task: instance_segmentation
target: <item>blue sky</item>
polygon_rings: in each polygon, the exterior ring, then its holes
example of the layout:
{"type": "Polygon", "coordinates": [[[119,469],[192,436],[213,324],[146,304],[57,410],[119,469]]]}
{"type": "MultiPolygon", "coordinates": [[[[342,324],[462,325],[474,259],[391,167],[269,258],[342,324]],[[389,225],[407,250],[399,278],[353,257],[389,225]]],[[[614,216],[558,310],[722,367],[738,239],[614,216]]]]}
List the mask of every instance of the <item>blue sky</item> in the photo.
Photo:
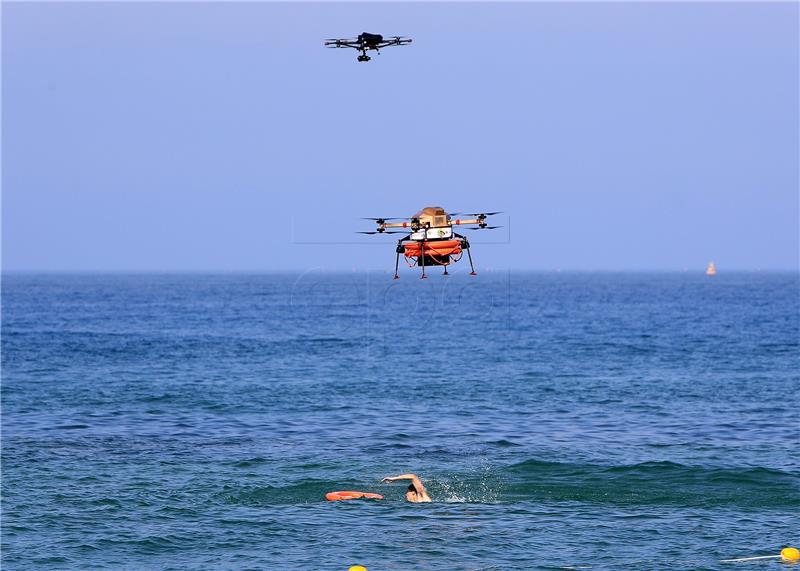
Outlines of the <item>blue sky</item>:
{"type": "Polygon", "coordinates": [[[321,4],[225,3],[3,3],[3,267],[7,270],[228,270],[389,268],[394,263],[391,237],[354,234],[372,227],[359,216],[408,216],[427,204],[461,211],[504,210],[496,220],[507,228],[473,236],[477,266],[506,269],[703,269],[710,259],[729,269],[798,269],[798,5],[794,3],[677,3],[615,3],[325,3],[321,4]],[[386,49],[367,64],[356,63],[354,50],[323,50],[322,38],[354,36],[362,31],[412,36],[412,46],[386,49]]]}

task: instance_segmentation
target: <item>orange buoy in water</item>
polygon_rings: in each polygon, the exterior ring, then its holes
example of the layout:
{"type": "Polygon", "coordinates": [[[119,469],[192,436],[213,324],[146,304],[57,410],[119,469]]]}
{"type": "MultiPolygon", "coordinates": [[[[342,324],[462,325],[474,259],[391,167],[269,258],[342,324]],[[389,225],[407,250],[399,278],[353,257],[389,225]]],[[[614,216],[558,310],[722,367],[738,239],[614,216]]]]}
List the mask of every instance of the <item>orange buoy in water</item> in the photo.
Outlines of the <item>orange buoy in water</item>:
{"type": "Polygon", "coordinates": [[[330,492],[325,495],[326,500],[330,501],[334,501],[358,499],[385,499],[380,495],[375,493],[371,493],[355,491],[337,491],[333,492],[330,492]]]}

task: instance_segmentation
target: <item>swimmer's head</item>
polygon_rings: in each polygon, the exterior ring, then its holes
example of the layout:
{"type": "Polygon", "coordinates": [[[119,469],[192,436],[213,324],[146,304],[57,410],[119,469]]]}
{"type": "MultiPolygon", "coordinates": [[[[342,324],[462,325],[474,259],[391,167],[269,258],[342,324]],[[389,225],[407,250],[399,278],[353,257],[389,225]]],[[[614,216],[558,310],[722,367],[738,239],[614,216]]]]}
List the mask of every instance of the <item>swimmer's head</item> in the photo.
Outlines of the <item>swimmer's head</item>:
{"type": "Polygon", "coordinates": [[[405,495],[407,501],[412,502],[416,501],[417,497],[417,493],[415,488],[412,484],[408,486],[407,491],[405,495]]]}

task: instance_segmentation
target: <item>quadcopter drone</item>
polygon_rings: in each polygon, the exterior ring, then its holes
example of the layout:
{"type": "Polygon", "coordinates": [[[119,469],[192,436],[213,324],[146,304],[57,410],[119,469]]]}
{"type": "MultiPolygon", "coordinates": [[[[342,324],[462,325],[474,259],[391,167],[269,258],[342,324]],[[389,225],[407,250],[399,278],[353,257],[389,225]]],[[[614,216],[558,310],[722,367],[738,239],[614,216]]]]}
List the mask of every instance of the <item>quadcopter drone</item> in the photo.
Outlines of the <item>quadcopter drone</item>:
{"type": "Polygon", "coordinates": [[[469,230],[495,229],[501,226],[489,226],[486,221],[487,217],[501,212],[465,214],[471,218],[463,219],[453,218],[461,213],[447,213],[442,207],[426,207],[410,218],[364,218],[376,222],[377,230],[358,232],[364,234],[408,234],[397,242],[396,253],[396,261],[394,279],[399,279],[398,270],[400,256],[402,253],[409,267],[420,266],[422,271],[421,279],[427,279],[425,268],[433,266],[444,266],[444,275],[448,275],[447,266],[460,260],[465,250],[468,254],[471,270],[470,275],[476,275],[470,251],[470,245],[467,238],[453,231],[453,226],[466,226],[469,230]],[[404,231],[387,231],[387,228],[409,229],[404,231]]]}
{"type": "Polygon", "coordinates": [[[330,48],[353,48],[361,52],[357,59],[360,62],[366,62],[372,59],[366,54],[367,50],[374,50],[380,55],[380,48],[397,45],[405,45],[411,43],[412,39],[399,36],[395,36],[385,39],[382,35],[363,32],[355,39],[328,39],[324,41],[324,45],[330,48]]]}

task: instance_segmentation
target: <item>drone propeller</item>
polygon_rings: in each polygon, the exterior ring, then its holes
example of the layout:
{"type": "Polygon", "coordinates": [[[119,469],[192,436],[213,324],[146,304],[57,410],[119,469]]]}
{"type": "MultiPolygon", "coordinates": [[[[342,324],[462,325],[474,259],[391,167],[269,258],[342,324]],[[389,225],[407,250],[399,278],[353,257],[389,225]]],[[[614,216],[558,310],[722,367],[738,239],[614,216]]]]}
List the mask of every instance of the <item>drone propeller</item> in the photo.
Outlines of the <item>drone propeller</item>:
{"type": "Polygon", "coordinates": [[[494,215],[503,213],[499,211],[495,211],[497,212],[476,213],[470,213],[467,215],[471,216],[482,217],[494,215]]]}
{"type": "Polygon", "coordinates": [[[381,231],[383,232],[375,231],[359,231],[355,233],[358,233],[371,235],[378,234],[403,234],[407,232],[389,231],[381,231]]]}
{"type": "Polygon", "coordinates": [[[477,228],[466,228],[470,230],[474,230],[493,229],[501,228],[504,226],[481,226],[477,228]]]}
{"type": "Polygon", "coordinates": [[[408,220],[407,218],[395,217],[391,217],[389,218],[363,218],[361,219],[374,221],[378,226],[384,226],[387,222],[404,220],[408,220]]]}

